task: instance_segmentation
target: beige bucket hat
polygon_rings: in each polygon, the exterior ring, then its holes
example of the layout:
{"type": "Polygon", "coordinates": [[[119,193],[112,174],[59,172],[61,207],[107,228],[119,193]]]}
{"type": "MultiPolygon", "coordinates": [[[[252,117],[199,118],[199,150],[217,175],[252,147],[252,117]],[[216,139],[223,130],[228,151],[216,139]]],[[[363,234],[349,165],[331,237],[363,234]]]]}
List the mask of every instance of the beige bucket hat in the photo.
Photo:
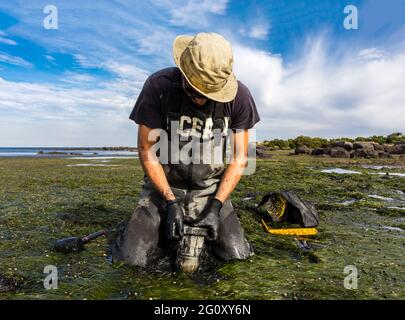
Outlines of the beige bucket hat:
{"type": "Polygon", "coordinates": [[[181,35],[175,38],[173,45],[173,51],[174,61],[185,77],[188,82],[196,91],[212,100],[220,102],[228,102],[234,100],[238,89],[238,84],[235,76],[232,70],[233,66],[233,55],[231,45],[225,38],[218,34],[214,33],[199,33],[195,36],[181,35]]]}

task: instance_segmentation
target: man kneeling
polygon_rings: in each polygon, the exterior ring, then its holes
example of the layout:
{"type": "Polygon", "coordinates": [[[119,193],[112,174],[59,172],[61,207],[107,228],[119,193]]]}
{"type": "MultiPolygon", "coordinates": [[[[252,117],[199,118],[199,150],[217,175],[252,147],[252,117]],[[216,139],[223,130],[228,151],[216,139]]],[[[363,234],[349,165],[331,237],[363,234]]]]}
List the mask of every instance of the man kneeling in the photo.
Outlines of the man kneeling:
{"type": "Polygon", "coordinates": [[[171,241],[178,241],[182,238],[185,224],[207,229],[206,240],[215,255],[222,260],[246,259],[254,253],[246,239],[238,218],[231,204],[230,195],[238,183],[246,163],[249,135],[248,129],[252,128],[260,119],[253,99],[247,87],[237,80],[233,72],[233,56],[230,44],[220,35],[213,33],[200,33],[195,36],[179,36],[175,39],[173,47],[174,60],[177,67],[163,69],[153,74],[147,79],[130,116],[138,125],[138,150],[145,177],[138,205],[124,232],[118,239],[113,249],[113,260],[125,260],[129,265],[145,266],[155,262],[163,253],[171,241]],[[216,151],[214,150],[218,134],[223,146],[230,139],[233,152],[232,161],[225,166],[225,161],[207,161],[216,151]],[[153,150],[157,143],[167,148],[169,157],[166,162],[162,160],[162,148],[158,157],[153,150]],[[160,130],[161,136],[155,134],[156,130],[160,130]]]}

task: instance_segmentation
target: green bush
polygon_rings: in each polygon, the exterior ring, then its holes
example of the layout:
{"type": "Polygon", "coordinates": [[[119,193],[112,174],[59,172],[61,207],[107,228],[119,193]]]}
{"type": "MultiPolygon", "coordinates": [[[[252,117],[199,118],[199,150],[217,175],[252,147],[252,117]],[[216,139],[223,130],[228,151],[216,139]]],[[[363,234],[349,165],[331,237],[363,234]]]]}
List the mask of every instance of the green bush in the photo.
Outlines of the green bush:
{"type": "Polygon", "coordinates": [[[329,144],[328,140],[323,138],[315,137],[314,138],[306,136],[300,136],[295,139],[295,147],[304,145],[310,148],[314,148],[325,147],[329,144]]]}
{"type": "Polygon", "coordinates": [[[395,133],[393,133],[387,136],[386,141],[386,143],[390,143],[394,144],[405,143],[405,135],[399,132],[395,133]]]}
{"type": "Polygon", "coordinates": [[[290,149],[289,143],[288,140],[276,139],[270,141],[266,140],[262,143],[265,146],[271,149],[271,150],[275,150],[284,149],[282,150],[290,149]]]}

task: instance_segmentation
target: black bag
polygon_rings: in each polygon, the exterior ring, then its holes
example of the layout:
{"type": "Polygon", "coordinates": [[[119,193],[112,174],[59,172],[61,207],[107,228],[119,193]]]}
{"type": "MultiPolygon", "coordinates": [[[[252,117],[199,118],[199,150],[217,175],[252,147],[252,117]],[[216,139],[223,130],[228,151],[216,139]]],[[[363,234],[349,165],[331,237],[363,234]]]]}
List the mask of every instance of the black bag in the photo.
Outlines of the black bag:
{"type": "Polygon", "coordinates": [[[302,227],[316,227],[319,223],[319,216],[313,203],[309,201],[303,200],[296,194],[292,191],[284,191],[277,193],[275,192],[265,195],[257,207],[258,208],[263,207],[271,217],[273,221],[280,222],[286,222],[300,225],[302,227]]]}

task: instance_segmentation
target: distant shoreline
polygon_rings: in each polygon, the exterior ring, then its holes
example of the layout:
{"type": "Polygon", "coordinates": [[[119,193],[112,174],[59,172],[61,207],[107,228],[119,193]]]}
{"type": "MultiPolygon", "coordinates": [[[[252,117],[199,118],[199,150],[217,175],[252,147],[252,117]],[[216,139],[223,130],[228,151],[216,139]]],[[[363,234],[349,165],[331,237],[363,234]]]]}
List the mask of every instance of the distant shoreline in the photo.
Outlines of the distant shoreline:
{"type": "Polygon", "coordinates": [[[134,147],[125,147],[119,146],[117,147],[49,147],[18,147],[12,148],[8,147],[0,147],[0,158],[9,157],[63,157],[82,156],[86,157],[125,156],[137,156],[138,152],[138,149],[134,147]]]}
{"type": "Polygon", "coordinates": [[[5,149],[18,149],[22,150],[27,149],[33,150],[31,149],[40,150],[72,150],[93,151],[138,151],[137,147],[0,147],[0,150],[5,149]]]}

